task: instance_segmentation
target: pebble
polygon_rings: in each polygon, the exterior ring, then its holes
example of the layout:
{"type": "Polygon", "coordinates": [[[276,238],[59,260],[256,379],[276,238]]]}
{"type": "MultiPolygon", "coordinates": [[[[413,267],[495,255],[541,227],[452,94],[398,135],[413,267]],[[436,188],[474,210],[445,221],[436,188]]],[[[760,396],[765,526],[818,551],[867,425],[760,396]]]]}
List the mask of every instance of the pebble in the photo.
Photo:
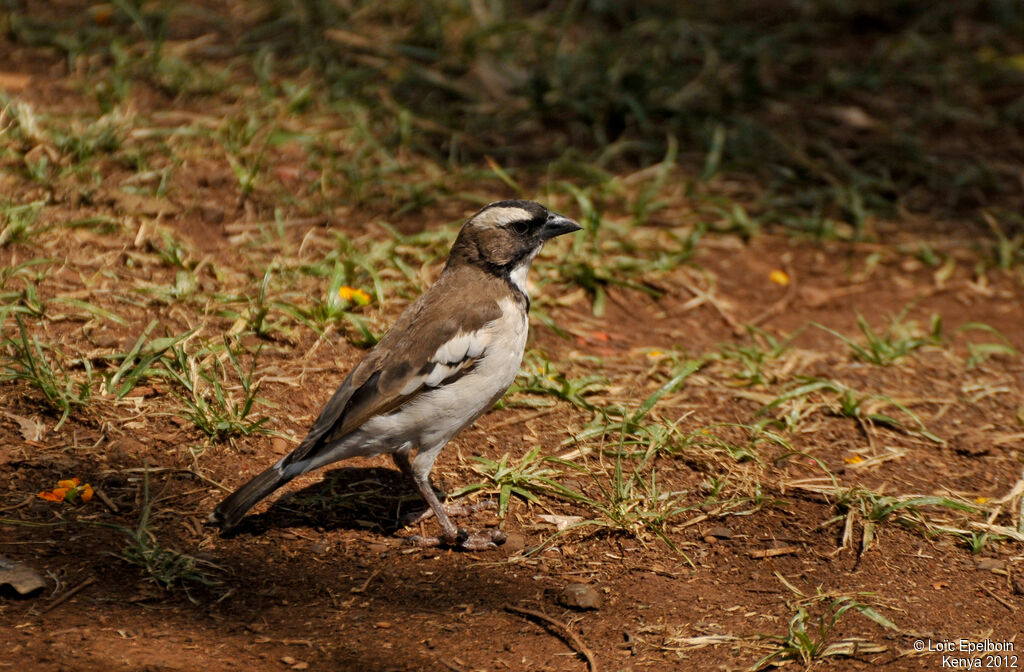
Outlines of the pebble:
{"type": "Polygon", "coordinates": [[[513,555],[522,551],[525,547],[526,540],[524,535],[517,533],[509,533],[502,547],[504,548],[509,555],[513,555]]]}
{"type": "Polygon", "coordinates": [[[200,216],[205,223],[219,224],[223,222],[225,218],[224,210],[215,203],[208,202],[200,205],[199,210],[200,216]]]}
{"type": "Polygon", "coordinates": [[[107,348],[112,349],[120,346],[120,340],[113,334],[107,331],[103,331],[101,332],[92,332],[89,337],[96,346],[100,348],[107,348]]]}
{"type": "Polygon", "coordinates": [[[592,587],[586,584],[574,583],[566,586],[560,594],[558,600],[561,605],[574,609],[581,610],[595,610],[600,608],[603,602],[603,598],[601,594],[592,587]]]}
{"type": "Polygon", "coordinates": [[[371,553],[378,554],[383,554],[389,552],[390,550],[389,546],[385,544],[375,542],[367,544],[367,551],[371,553]]]}
{"type": "Polygon", "coordinates": [[[709,531],[709,536],[711,536],[720,539],[730,539],[734,536],[732,532],[728,527],[722,526],[714,526],[709,531]]]}
{"type": "Polygon", "coordinates": [[[1001,560],[994,558],[982,558],[977,561],[976,568],[980,571],[995,571],[1005,569],[1005,563],[1001,560]]]}

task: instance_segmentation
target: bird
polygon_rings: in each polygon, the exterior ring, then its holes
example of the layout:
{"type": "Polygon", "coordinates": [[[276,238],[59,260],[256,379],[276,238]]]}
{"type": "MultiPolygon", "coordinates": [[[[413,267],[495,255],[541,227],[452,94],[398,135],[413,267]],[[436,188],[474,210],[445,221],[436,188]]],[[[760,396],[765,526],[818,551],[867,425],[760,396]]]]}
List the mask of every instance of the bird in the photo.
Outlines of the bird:
{"type": "Polygon", "coordinates": [[[581,230],[579,223],[530,200],[501,200],[481,208],[461,226],[439,278],[399,316],[390,329],[342,381],[296,449],[236,490],[219,504],[206,520],[225,534],[238,525],[253,506],[298,475],[355,456],[390,455],[398,469],[412,481],[440,525],[440,537],[415,537],[416,544],[474,551],[495,548],[505,537],[498,529],[471,533],[455,527],[431,486],[429,474],[441,450],[455,436],[493,406],[508,389],[519,372],[527,339],[530,301],[526,280],[532,262],[548,239],[581,230]]]}

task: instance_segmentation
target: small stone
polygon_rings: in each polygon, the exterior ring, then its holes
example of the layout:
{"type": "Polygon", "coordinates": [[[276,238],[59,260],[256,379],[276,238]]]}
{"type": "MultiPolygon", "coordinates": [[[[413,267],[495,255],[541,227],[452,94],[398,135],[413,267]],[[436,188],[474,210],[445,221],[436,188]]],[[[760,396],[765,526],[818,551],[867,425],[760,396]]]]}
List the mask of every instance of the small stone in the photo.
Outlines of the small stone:
{"type": "Polygon", "coordinates": [[[601,594],[592,587],[586,584],[574,583],[566,586],[560,594],[558,598],[559,603],[570,608],[580,610],[595,610],[600,608],[603,602],[603,598],[601,594]]]}
{"type": "Polygon", "coordinates": [[[305,670],[309,667],[308,663],[300,661],[292,665],[291,669],[296,670],[305,670]]]}
{"type": "Polygon", "coordinates": [[[97,347],[102,348],[113,349],[119,347],[120,343],[119,339],[113,334],[107,331],[102,331],[98,332],[92,332],[89,336],[90,339],[97,347]]]}
{"type": "Polygon", "coordinates": [[[711,535],[704,535],[703,540],[707,543],[712,544],[717,543],[718,539],[715,537],[711,535]]]}
{"type": "Polygon", "coordinates": [[[217,224],[222,223],[225,218],[225,211],[217,203],[211,202],[203,203],[199,208],[200,216],[204,223],[217,224]]]}
{"type": "Polygon", "coordinates": [[[371,543],[367,545],[367,550],[371,553],[380,555],[386,553],[391,549],[385,544],[381,543],[371,543]]]}
{"type": "Polygon", "coordinates": [[[517,533],[509,533],[506,538],[503,547],[509,555],[513,555],[522,551],[525,547],[526,539],[524,535],[517,533]]]}
{"type": "Polygon", "coordinates": [[[993,444],[991,437],[977,430],[971,430],[954,437],[951,443],[955,452],[962,455],[973,457],[983,456],[989,453],[992,448],[993,444]]]}
{"type": "Polygon", "coordinates": [[[1013,589],[1013,593],[1017,595],[1024,595],[1024,580],[1019,577],[1013,577],[1012,584],[1013,589]]]}
{"type": "Polygon", "coordinates": [[[287,655],[280,658],[281,662],[289,666],[293,665],[298,661],[292,657],[287,655]]]}
{"type": "Polygon", "coordinates": [[[310,549],[313,554],[318,555],[322,555],[326,553],[330,550],[330,546],[326,542],[321,540],[313,543],[310,549]]]}
{"type": "Polygon", "coordinates": [[[980,571],[996,571],[1005,569],[1005,563],[1001,560],[994,558],[980,558],[976,564],[976,568],[980,571]]]}
{"type": "Polygon", "coordinates": [[[375,627],[382,629],[388,629],[392,627],[391,623],[387,621],[380,621],[375,623],[375,627]]]}
{"type": "Polygon", "coordinates": [[[733,533],[728,527],[722,526],[714,526],[709,531],[709,535],[718,539],[729,539],[733,537],[733,533]]]}
{"type": "Polygon", "coordinates": [[[288,442],[284,439],[279,437],[275,437],[271,443],[272,452],[277,455],[285,455],[288,451],[288,442]]]}

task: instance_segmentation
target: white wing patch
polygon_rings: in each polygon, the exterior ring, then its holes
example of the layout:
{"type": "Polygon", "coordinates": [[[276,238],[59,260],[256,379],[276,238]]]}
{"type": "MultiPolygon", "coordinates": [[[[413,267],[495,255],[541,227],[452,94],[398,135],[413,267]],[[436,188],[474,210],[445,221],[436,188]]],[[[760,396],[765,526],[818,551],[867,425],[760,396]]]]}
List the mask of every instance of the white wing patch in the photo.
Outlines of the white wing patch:
{"type": "Polygon", "coordinates": [[[439,347],[429,361],[434,365],[428,372],[410,379],[399,394],[406,395],[411,394],[424,385],[431,387],[437,387],[447,378],[473,363],[476,359],[482,355],[489,344],[493,335],[492,330],[485,328],[471,333],[461,332],[439,347]]]}
{"type": "Polygon", "coordinates": [[[522,208],[516,207],[494,207],[486,210],[475,218],[474,223],[487,227],[493,227],[502,226],[517,221],[529,221],[532,217],[531,213],[522,208]]]}
{"type": "Polygon", "coordinates": [[[443,364],[455,364],[467,358],[475,358],[481,355],[487,344],[482,337],[481,331],[471,333],[461,332],[438,348],[431,360],[443,364]]]}

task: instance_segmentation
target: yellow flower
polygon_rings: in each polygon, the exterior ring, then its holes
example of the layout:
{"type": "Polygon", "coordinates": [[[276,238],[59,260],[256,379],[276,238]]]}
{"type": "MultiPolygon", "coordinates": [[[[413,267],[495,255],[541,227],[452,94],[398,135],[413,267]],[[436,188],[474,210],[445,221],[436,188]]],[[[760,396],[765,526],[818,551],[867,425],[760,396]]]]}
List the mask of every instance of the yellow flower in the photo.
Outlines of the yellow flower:
{"type": "Polygon", "coordinates": [[[858,464],[864,461],[863,458],[858,455],[853,456],[844,458],[844,461],[849,464],[858,464]]]}
{"type": "Polygon", "coordinates": [[[353,302],[361,306],[366,305],[370,302],[371,298],[368,293],[361,289],[343,285],[339,288],[338,293],[340,298],[346,301],[353,302]]]}
{"type": "Polygon", "coordinates": [[[652,351],[648,351],[647,356],[651,358],[656,358],[661,356],[665,353],[659,350],[650,350],[652,351]]]}
{"type": "Polygon", "coordinates": [[[776,269],[769,274],[769,280],[774,283],[779,285],[786,286],[790,285],[790,279],[788,275],[784,270],[776,269]]]}
{"type": "Polygon", "coordinates": [[[982,496],[981,497],[977,497],[974,501],[979,504],[984,504],[988,502],[990,498],[982,496]]]}

